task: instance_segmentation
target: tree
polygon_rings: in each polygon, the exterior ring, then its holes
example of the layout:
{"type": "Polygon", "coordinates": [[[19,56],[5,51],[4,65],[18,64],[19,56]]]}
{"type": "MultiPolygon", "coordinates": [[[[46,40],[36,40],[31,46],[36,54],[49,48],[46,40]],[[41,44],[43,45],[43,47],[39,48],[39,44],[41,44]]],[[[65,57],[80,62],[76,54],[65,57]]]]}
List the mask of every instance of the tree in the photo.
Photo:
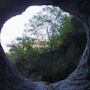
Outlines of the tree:
{"type": "MultiPolygon", "coordinates": [[[[42,78],[42,80],[46,80],[50,82],[57,81],[62,79],[66,77],[68,72],[64,75],[62,72],[66,71],[68,66],[67,62],[64,57],[65,57],[66,52],[62,52],[68,50],[62,50],[64,49],[68,49],[64,46],[69,46],[65,43],[68,42],[70,38],[69,36],[71,35],[70,33],[72,32],[71,17],[70,15],[63,13],[60,9],[56,7],[48,6],[49,7],[44,7],[41,11],[30,20],[29,19],[29,23],[26,23],[25,28],[26,28],[23,34],[23,36],[16,39],[16,43],[10,46],[11,48],[11,55],[16,56],[11,58],[18,61],[16,61],[16,65],[21,73],[26,77],[30,77],[30,75],[31,73],[35,73],[35,77],[36,75],[40,75],[42,78]],[[39,45],[38,44],[41,46],[45,46],[43,47],[36,48],[35,45],[39,45]],[[61,78],[57,77],[57,74],[61,74],[59,75],[64,77],[61,78]],[[29,70],[27,70],[27,67],[29,63],[29,70]],[[33,72],[29,72],[29,71],[33,71],[33,72]],[[64,68],[63,66],[64,64],[64,68]],[[34,49],[33,47],[34,46],[34,49]]],[[[72,71],[72,67],[70,70],[72,71]]]]}
{"type": "MultiPolygon", "coordinates": [[[[62,12],[63,11],[59,9],[61,8],[50,6],[46,6],[48,7],[44,7],[41,11],[36,14],[38,15],[35,15],[31,20],[30,18],[29,23],[25,24],[26,30],[25,28],[25,32],[29,32],[31,36],[37,38],[41,39],[45,41],[48,41],[48,44],[51,52],[54,47],[55,49],[56,43],[57,41],[57,45],[60,39],[58,41],[58,37],[62,34],[63,34],[63,30],[64,32],[66,31],[62,29],[67,29],[67,26],[68,28],[69,31],[69,33],[72,29],[70,25],[71,22],[70,21],[71,16],[62,12]],[[70,26],[68,27],[68,25],[70,26]]],[[[58,44],[57,46],[59,46],[58,44]]]]}

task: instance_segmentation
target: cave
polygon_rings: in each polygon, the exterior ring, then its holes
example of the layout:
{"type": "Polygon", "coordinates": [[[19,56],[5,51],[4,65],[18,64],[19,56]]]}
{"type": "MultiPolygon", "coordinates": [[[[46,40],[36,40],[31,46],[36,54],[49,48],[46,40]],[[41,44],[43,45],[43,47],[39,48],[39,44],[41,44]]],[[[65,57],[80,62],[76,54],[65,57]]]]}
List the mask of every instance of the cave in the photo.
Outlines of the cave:
{"type": "Polygon", "coordinates": [[[1,0],[0,3],[0,32],[3,25],[9,18],[10,18],[14,16],[22,13],[28,6],[41,5],[51,5],[60,7],[63,10],[68,12],[73,15],[74,18],[78,20],[78,22],[80,22],[85,30],[86,31],[87,41],[86,47],[83,53],[80,61],[78,66],[77,67],[66,79],[56,83],[50,85],[46,85],[42,83],[38,82],[33,82],[23,78],[22,75],[20,75],[15,66],[7,57],[4,52],[3,48],[2,47],[0,43],[0,90],[90,90],[90,56],[90,16],[89,18],[90,10],[89,12],[90,6],[90,1],[88,0],[56,0],[58,1],[52,0],[18,0],[1,0]]]}

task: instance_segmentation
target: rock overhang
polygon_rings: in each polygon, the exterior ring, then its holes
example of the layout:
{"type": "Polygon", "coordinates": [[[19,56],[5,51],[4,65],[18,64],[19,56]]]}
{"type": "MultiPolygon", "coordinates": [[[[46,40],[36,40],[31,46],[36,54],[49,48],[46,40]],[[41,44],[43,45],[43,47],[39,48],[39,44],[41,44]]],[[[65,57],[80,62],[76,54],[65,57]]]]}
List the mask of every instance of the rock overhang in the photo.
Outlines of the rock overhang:
{"type": "MultiPolygon", "coordinates": [[[[28,6],[39,5],[51,5],[60,7],[61,9],[70,13],[74,15],[80,15],[85,16],[86,15],[90,15],[90,1],[88,0],[6,0],[8,1],[4,0],[0,0],[0,23],[4,24],[5,21],[14,16],[23,12],[28,6]]],[[[1,26],[2,28],[2,25],[1,26]]]]}
{"type": "MultiPolygon", "coordinates": [[[[28,6],[37,5],[52,5],[60,7],[61,9],[70,13],[77,17],[78,16],[85,17],[89,17],[90,13],[90,1],[88,0],[6,0],[8,1],[4,0],[0,0],[0,29],[1,29],[6,20],[7,20],[12,17],[23,12],[28,6]]],[[[0,82],[0,85],[2,84],[2,86],[0,86],[0,89],[1,90],[19,90],[17,89],[26,90],[43,90],[43,89],[40,89],[40,86],[39,84],[35,84],[39,89],[34,89],[36,88],[32,82],[27,82],[24,78],[23,80],[17,71],[15,67],[10,61],[10,60],[7,59],[1,46],[0,47],[0,65],[1,63],[0,71],[3,73],[0,73],[0,81],[4,81],[2,82],[4,83],[0,82]],[[10,82],[11,85],[7,85],[8,83],[6,85],[6,81],[8,81],[10,82]],[[13,83],[12,82],[9,81],[13,79],[13,83]],[[4,69],[3,71],[2,67],[3,65],[4,69]],[[13,85],[14,82],[14,84],[16,84],[17,85],[13,85]],[[24,86],[25,88],[25,89],[23,88],[24,86]],[[12,77],[9,76],[11,75],[12,77]],[[30,89],[31,88],[33,89],[30,89]]],[[[89,90],[90,88],[90,81],[88,81],[86,77],[88,77],[90,74],[89,75],[90,68],[88,64],[88,56],[86,56],[88,51],[88,45],[87,45],[85,50],[82,56],[81,61],[77,68],[66,80],[59,82],[58,83],[50,86],[45,86],[46,88],[45,90],[52,90],[53,89],[50,89],[51,87],[52,86],[54,88],[53,90],[55,90],[58,88],[58,90],[89,90]],[[83,68],[83,66],[86,66],[86,68],[83,68]],[[83,58],[86,57],[85,59],[83,58]],[[82,72],[83,70],[83,74],[82,72]],[[80,80],[81,79],[83,80],[80,80]]],[[[90,53],[90,48],[89,51],[90,53]]],[[[86,20],[88,20],[87,18],[86,20]]],[[[44,86],[42,87],[44,88],[44,86]]]]}

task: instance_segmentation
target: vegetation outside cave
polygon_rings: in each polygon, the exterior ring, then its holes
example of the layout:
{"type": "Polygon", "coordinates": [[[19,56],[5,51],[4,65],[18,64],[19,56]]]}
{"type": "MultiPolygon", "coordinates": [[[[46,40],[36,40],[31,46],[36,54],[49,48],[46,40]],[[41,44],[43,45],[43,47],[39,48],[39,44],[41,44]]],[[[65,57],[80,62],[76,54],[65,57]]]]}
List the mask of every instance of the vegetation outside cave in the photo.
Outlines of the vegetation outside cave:
{"type": "Polygon", "coordinates": [[[7,53],[7,55],[16,65],[16,66],[22,75],[27,78],[34,81],[41,81],[53,83],[64,79],[75,69],[78,63],[80,58],[81,58],[82,52],[85,46],[86,41],[85,38],[85,32],[82,31],[78,32],[73,27],[71,23],[71,15],[65,13],[57,7],[50,6],[46,6],[48,7],[44,7],[39,13],[31,18],[28,23],[25,24],[25,29],[22,37],[18,37],[15,41],[19,43],[13,43],[8,45],[8,47],[10,47],[9,53],[7,53]]]}

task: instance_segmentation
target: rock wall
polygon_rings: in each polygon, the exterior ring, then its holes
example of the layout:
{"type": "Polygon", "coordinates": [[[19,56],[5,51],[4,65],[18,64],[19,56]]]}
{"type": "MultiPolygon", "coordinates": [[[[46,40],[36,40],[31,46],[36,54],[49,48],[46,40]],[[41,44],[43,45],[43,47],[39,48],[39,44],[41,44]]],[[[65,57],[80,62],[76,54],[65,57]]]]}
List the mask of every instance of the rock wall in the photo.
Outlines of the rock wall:
{"type": "Polygon", "coordinates": [[[29,6],[32,5],[51,5],[58,6],[64,10],[74,15],[79,22],[81,22],[86,32],[87,40],[87,44],[83,54],[80,62],[75,71],[67,77],[68,78],[64,80],[50,85],[44,85],[43,83],[37,82],[32,82],[25,79],[20,75],[16,69],[16,68],[12,62],[7,58],[0,44],[0,90],[90,90],[90,56],[90,17],[89,19],[90,11],[90,1],[88,0],[6,0],[0,0],[0,32],[1,30],[1,29],[6,20],[7,20],[11,17],[21,13],[22,12],[29,6]]]}

